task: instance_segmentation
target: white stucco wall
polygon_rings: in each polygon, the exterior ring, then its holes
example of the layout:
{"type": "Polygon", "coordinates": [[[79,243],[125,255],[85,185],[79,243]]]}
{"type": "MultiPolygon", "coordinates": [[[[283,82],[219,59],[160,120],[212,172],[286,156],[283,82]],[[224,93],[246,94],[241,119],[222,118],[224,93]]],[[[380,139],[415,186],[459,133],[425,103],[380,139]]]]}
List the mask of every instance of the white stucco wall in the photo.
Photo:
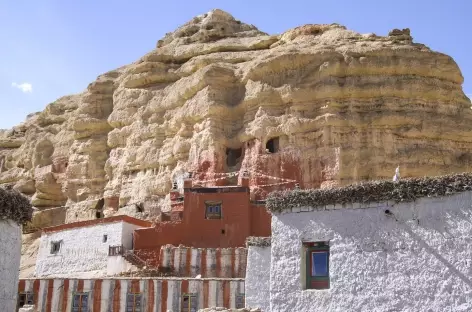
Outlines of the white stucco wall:
{"type": "Polygon", "coordinates": [[[354,205],[349,208],[327,206],[328,210],[272,215],[271,290],[271,311],[311,311],[472,311],[472,193],[466,192],[455,196],[433,199],[422,199],[414,203],[394,205],[390,207],[386,204],[354,205]],[[330,280],[331,286],[329,290],[303,290],[301,274],[301,245],[303,241],[330,241],[330,280]],[[393,217],[385,214],[385,208],[393,212],[393,217]]]}
{"type": "Polygon", "coordinates": [[[120,256],[109,256],[107,260],[107,264],[106,275],[108,276],[112,276],[118,274],[122,272],[135,271],[137,270],[137,267],[133,265],[124,259],[124,257],[120,256]]]}
{"type": "Polygon", "coordinates": [[[129,250],[134,248],[132,243],[134,230],[135,230],[142,227],[136,225],[124,222],[123,225],[122,243],[125,249],[129,250]]]}
{"type": "Polygon", "coordinates": [[[21,253],[21,227],[16,223],[9,220],[0,220],[0,311],[15,311],[17,302],[17,292],[18,288],[19,272],[21,253]]]}
{"type": "Polygon", "coordinates": [[[249,246],[248,250],[246,274],[245,289],[246,300],[245,305],[249,308],[259,308],[263,311],[270,311],[270,273],[271,251],[271,246],[265,247],[249,246]]]}
{"type": "MultiPolygon", "coordinates": [[[[90,226],[68,229],[56,232],[42,233],[36,266],[36,277],[57,276],[72,276],[76,273],[85,272],[96,272],[97,276],[106,275],[107,271],[109,246],[117,245],[121,245],[123,241],[123,231],[125,222],[119,221],[120,222],[99,224],[90,226]],[[56,254],[50,254],[51,242],[62,240],[60,251],[56,254]],[[103,242],[103,235],[107,235],[107,241],[103,242]]],[[[116,271],[117,267],[112,270],[116,271]]]]}

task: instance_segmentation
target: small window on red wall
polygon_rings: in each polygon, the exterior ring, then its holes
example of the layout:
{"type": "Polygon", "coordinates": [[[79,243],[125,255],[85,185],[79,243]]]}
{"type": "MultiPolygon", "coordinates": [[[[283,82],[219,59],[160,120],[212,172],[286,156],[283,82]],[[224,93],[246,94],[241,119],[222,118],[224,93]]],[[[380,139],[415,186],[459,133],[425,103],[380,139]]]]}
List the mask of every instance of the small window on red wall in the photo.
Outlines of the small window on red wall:
{"type": "Polygon", "coordinates": [[[221,219],[222,217],[222,207],[221,202],[218,202],[209,201],[205,202],[206,207],[205,218],[208,219],[221,219]]]}
{"type": "Polygon", "coordinates": [[[306,260],[305,264],[306,270],[306,289],[330,289],[329,270],[329,253],[330,255],[329,244],[326,242],[316,242],[314,243],[304,243],[305,254],[306,260]]]}

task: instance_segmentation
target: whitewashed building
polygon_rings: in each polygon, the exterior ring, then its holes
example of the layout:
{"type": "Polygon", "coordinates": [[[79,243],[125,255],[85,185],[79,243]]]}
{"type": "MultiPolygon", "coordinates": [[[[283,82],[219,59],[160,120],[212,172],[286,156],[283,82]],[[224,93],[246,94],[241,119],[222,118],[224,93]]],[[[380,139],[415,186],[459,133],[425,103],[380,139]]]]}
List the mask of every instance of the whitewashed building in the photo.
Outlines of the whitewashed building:
{"type": "Polygon", "coordinates": [[[149,222],[123,215],[106,218],[65,224],[43,229],[36,264],[35,273],[36,277],[94,277],[112,275],[132,269],[132,265],[123,258],[123,251],[133,249],[133,233],[135,229],[152,226],[149,222]]]}
{"type": "Polygon", "coordinates": [[[272,223],[271,259],[269,263],[260,248],[249,247],[248,255],[246,287],[246,306],[270,306],[263,311],[298,311],[472,311],[472,174],[463,174],[436,178],[405,180],[394,182],[375,182],[329,190],[297,190],[272,194],[267,200],[267,207],[273,212],[272,223]],[[263,282],[267,277],[250,278],[250,272],[270,265],[270,283],[263,282]]]}
{"type": "Polygon", "coordinates": [[[32,214],[32,208],[27,198],[16,192],[0,188],[0,280],[0,311],[16,311],[17,303],[17,293],[19,278],[19,272],[21,253],[21,224],[31,220],[32,214]]]}

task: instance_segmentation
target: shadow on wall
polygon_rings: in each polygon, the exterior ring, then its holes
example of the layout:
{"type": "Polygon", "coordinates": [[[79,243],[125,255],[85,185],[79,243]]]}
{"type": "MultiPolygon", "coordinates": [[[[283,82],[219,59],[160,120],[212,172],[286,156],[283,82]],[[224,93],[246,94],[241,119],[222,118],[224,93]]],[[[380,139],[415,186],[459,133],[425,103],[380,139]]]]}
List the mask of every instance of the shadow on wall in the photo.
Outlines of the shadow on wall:
{"type": "MultiPolygon", "coordinates": [[[[466,276],[461,272],[452,264],[442,256],[433,248],[426,243],[419,235],[415,234],[411,228],[408,225],[399,223],[399,226],[403,228],[418,244],[420,246],[424,249],[431,254],[445,266],[449,269],[450,272],[458,277],[472,289],[472,281],[466,276]]],[[[467,267],[471,260],[465,260],[467,267]]]]}

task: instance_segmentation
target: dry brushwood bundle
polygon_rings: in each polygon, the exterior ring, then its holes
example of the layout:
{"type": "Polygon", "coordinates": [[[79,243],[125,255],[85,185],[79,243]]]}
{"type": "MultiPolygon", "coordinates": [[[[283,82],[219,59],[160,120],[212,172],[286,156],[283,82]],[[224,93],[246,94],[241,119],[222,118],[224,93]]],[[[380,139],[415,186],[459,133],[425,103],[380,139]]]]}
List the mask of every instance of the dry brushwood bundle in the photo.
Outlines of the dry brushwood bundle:
{"type": "Polygon", "coordinates": [[[367,182],[336,188],[327,189],[295,190],[276,191],[269,194],[266,200],[266,208],[272,212],[280,212],[286,209],[302,207],[323,207],[327,205],[355,203],[386,202],[384,201],[405,202],[410,202],[423,197],[435,197],[448,196],[453,194],[472,190],[472,173],[457,174],[435,177],[413,178],[396,181],[377,181],[367,182]]]}
{"type": "Polygon", "coordinates": [[[33,210],[31,205],[29,199],[24,196],[20,193],[14,190],[0,188],[0,220],[5,220],[7,219],[12,220],[19,224],[23,224],[32,219],[33,210]]]}

